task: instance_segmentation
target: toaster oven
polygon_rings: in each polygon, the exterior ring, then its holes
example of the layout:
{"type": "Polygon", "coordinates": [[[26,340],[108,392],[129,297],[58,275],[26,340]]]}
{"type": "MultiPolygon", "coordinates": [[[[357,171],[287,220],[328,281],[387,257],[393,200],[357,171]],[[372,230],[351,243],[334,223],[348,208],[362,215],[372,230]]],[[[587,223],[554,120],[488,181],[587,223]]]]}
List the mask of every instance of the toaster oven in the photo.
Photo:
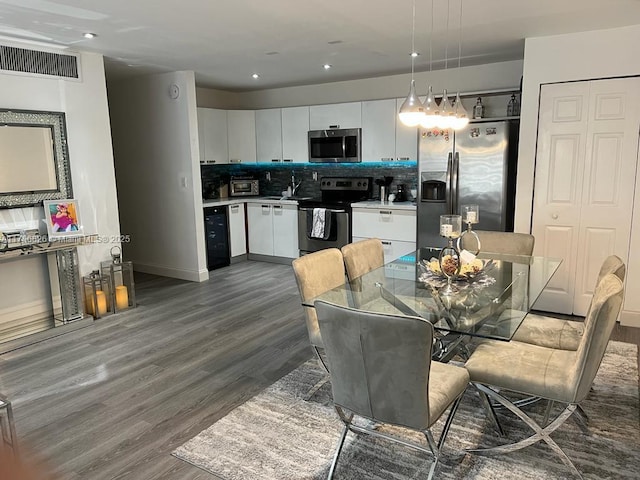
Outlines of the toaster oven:
{"type": "Polygon", "coordinates": [[[232,177],[230,181],[229,195],[233,197],[238,196],[259,196],[259,180],[252,177],[232,177]]]}

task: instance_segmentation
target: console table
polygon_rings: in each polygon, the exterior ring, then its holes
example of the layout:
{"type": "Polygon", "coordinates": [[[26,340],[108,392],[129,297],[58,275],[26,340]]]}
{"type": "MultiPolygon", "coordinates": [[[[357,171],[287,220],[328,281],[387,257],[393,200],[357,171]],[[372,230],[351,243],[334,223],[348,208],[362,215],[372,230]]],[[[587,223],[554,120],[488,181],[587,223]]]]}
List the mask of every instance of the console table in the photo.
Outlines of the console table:
{"type": "Polygon", "coordinates": [[[55,326],[65,324],[84,318],[82,286],[79,272],[77,246],[93,243],[95,236],[78,236],[34,243],[29,242],[15,243],[0,249],[0,262],[17,261],[35,255],[47,255],[51,288],[55,326]]]}

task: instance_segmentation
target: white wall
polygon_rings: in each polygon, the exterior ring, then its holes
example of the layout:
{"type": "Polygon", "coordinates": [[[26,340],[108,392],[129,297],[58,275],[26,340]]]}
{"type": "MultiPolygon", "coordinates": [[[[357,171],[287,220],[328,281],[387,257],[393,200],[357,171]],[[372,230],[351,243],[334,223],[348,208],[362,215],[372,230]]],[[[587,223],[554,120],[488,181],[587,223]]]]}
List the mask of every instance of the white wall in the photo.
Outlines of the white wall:
{"type": "MultiPolygon", "coordinates": [[[[411,75],[406,74],[312,85],[254,91],[233,94],[201,88],[197,89],[198,107],[237,109],[257,109],[335,103],[392,98],[407,97],[411,75]]],[[[462,92],[472,92],[499,89],[509,89],[519,86],[522,74],[522,60],[464,67],[459,70],[453,68],[446,70],[439,70],[431,72],[419,72],[414,75],[418,94],[424,97],[430,82],[436,95],[440,94],[445,87],[454,94],[458,89],[462,92]]]]}
{"type": "Polygon", "coordinates": [[[126,257],[133,261],[135,270],[194,281],[208,280],[206,261],[199,159],[194,72],[173,72],[118,81],[109,84],[109,97],[112,125],[115,163],[123,234],[131,234],[131,242],[123,246],[126,257]],[[170,98],[169,89],[172,84],[178,85],[180,93],[177,99],[170,98]]]}
{"type": "MultiPolygon", "coordinates": [[[[539,93],[541,84],[592,79],[640,75],[640,56],[637,49],[640,44],[640,25],[629,27],[537,38],[530,38],[525,41],[524,75],[521,109],[521,120],[519,150],[518,177],[516,196],[515,230],[521,232],[530,232],[533,197],[539,93]]],[[[640,249],[640,182],[637,182],[636,195],[636,207],[634,211],[634,229],[632,233],[631,257],[628,265],[625,310],[633,310],[637,313],[625,312],[621,318],[622,323],[628,322],[640,326],[640,298],[635,300],[640,289],[640,257],[637,253],[640,249]],[[637,301],[635,305],[630,308],[630,301],[637,301]]]]}
{"type": "MultiPolygon", "coordinates": [[[[96,233],[105,239],[119,238],[119,222],[104,71],[102,55],[82,53],[80,57],[81,81],[43,77],[31,75],[0,73],[0,108],[12,108],[30,110],[59,111],[66,113],[70,165],[74,196],[79,202],[80,213],[85,233],[96,233]]],[[[48,310],[51,306],[47,268],[43,258],[35,258],[0,263],[0,320],[7,309],[14,311],[22,304],[31,306],[35,303],[48,310]]],[[[0,210],[0,229],[22,228],[36,225],[44,216],[42,207],[0,210]]],[[[80,270],[83,275],[99,267],[99,262],[109,258],[109,250],[114,244],[103,243],[79,247],[80,270]]],[[[33,47],[11,42],[16,46],[27,48],[33,47]]]]}

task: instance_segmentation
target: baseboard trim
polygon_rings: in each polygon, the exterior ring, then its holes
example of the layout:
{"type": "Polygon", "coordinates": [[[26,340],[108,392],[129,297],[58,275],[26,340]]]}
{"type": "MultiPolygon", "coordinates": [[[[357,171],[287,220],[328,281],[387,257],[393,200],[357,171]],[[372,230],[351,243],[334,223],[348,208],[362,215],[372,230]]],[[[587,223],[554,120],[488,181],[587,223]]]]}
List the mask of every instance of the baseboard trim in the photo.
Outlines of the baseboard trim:
{"type": "Polygon", "coordinates": [[[620,315],[620,323],[622,326],[626,326],[640,328],[640,312],[628,311],[622,311],[620,315]]]}
{"type": "Polygon", "coordinates": [[[248,253],[248,260],[259,261],[280,264],[291,265],[293,260],[292,258],[272,256],[257,254],[248,253]]]}
{"type": "Polygon", "coordinates": [[[134,262],[134,270],[139,272],[162,276],[197,282],[207,281],[209,278],[209,273],[206,269],[197,271],[178,269],[172,267],[134,262]]]}

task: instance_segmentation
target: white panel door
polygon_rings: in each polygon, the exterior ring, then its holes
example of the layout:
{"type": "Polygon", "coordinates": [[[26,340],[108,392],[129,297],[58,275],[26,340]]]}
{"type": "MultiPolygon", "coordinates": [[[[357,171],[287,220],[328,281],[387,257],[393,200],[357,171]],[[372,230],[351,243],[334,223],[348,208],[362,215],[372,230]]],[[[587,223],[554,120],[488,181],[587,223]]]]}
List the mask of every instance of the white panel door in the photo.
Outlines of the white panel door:
{"type": "Polygon", "coordinates": [[[309,106],[303,106],[301,107],[294,107],[282,108],[282,138],[283,162],[288,163],[308,163],[309,159],[308,150],[309,113],[309,106]]]}
{"type": "Polygon", "coordinates": [[[368,101],[362,102],[362,161],[366,162],[379,161],[392,161],[395,157],[395,145],[396,141],[395,137],[396,119],[397,115],[396,110],[396,103],[395,99],[386,100],[368,101]]]}
{"type": "Polygon", "coordinates": [[[606,256],[615,253],[625,260],[628,256],[628,250],[636,167],[638,138],[640,81],[636,79],[616,79],[548,85],[542,86],[539,117],[532,232],[536,238],[536,254],[564,259],[563,263],[535,305],[537,309],[568,314],[585,315],[590,301],[600,265],[606,256]]]}
{"type": "Polygon", "coordinates": [[[590,81],[590,101],[582,200],[582,209],[577,257],[573,312],[577,315],[586,315],[593,293],[600,265],[608,255],[615,254],[626,260],[628,258],[638,148],[638,134],[640,122],[640,78],[590,81]]]}
{"type": "Polygon", "coordinates": [[[282,120],[280,108],[271,109],[257,110],[255,114],[256,142],[256,157],[257,163],[278,163],[282,161],[282,120]]]}

